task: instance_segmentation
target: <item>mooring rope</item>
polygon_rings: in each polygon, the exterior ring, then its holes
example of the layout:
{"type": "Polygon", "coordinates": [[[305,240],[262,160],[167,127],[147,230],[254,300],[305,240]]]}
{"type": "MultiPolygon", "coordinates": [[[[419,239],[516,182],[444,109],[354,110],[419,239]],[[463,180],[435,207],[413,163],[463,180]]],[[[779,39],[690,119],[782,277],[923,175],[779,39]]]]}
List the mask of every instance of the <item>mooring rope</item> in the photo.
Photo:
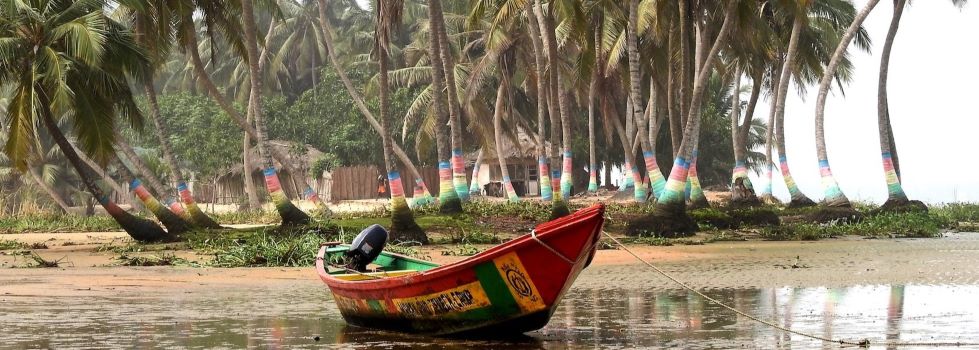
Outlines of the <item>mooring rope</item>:
{"type": "MultiPolygon", "coordinates": [[[[720,306],[741,316],[776,329],[808,338],[830,343],[845,345],[864,347],[869,347],[871,343],[870,339],[865,339],[858,341],[854,341],[842,339],[834,339],[797,331],[777,324],[771,321],[764,320],[737,309],[711,297],[706,295],[683,282],[640,257],[626,246],[607,232],[603,231],[604,235],[615,243],[625,251],[644,264],[678,285],[689,291],[694,293],[712,303],[720,306]]],[[[874,345],[915,346],[943,346],[948,347],[971,346],[979,345],[979,343],[953,342],[901,342],[888,340],[880,343],[874,343],[874,345]]]]}

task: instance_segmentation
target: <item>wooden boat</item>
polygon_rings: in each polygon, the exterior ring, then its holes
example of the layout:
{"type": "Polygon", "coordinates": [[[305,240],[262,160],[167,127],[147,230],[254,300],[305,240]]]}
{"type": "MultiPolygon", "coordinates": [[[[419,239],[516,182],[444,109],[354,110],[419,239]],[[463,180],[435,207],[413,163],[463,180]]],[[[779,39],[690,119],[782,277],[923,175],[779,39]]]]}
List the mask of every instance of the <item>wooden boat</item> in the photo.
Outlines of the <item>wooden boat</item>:
{"type": "Polygon", "coordinates": [[[316,269],[320,278],[330,289],[342,315],[347,323],[358,326],[434,335],[458,335],[487,336],[514,335],[542,328],[549,320],[562,297],[582,270],[592,261],[602,230],[605,206],[597,204],[565,217],[538,225],[532,232],[456,263],[440,266],[434,263],[384,251],[372,264],[379,266],[375,272],[358,272],[331,266],[331,262],[339,261],[348,247],[341,245],[321,247],[316,260],[316,269]]]}

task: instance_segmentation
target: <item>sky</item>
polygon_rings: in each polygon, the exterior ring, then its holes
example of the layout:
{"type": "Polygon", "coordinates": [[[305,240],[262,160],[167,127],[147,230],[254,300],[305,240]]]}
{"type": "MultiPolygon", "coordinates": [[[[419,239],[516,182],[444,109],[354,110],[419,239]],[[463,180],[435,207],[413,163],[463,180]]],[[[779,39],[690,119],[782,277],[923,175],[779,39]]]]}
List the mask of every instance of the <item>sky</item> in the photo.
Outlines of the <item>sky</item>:
{"type": "MultiPolygon", "coordinates": [[[[891,56],[888,89],[889,109],[901,163],[904,188],[909,197],[931,203],[962,201],[979,201],[979,164],[970,154],[979,147],[979,111],[976,107],[979,78],[979,11],[976,4],[968,4],[960,10],[948,0],[918,0],[905,9],[891,56]]],[[[853,200],[882,203],[887,196],[880,155],[877,121],[877,88],[880,53],[890,22],[893,7],[890,1],[881,1],[863,24],[874,42],[870,54],[851,49],[855,72],[854,80],[845,87],[845,97],[836,88],[830,94],[826,105],[825,130],[829,162],[842,191],[853,200]]],[[[803,192],[815,200],[822,199],[822,189],[814,144],[816,87],[811,87],[805,96],[790,93],[786,108],[786,125],[787,157],[793,176],[803,192]]],[[[774,188],[776,196],[788,200],[788,192],[777,175],[774,188]]],[[[867,0],[855,0],[855,5],[862,9],[867,0]]],[[[767,118],[767,107],[763,109],[756,117],[767,118]]]]}
{"type": "MultiPolygon", "coordinates": [[[[950,0],[917,0],[905,9],[891,56],[888,90],[890,114],[901,164],[903,186],[909,197],[934,204],[952,202],[979,202],[979,163],[970,154],[979,147],[979,93],[979,9],[977,4],[968,4],[960,9],[952,5],[950,0]]],[[[841,189],[851,200],[882,203],[887,197],[877,131],[877,84],[881,50],[891,18],[893,6],[891,1],[881,1],[863,24],[874,43],[871,52],[867,53],[851,48],[851,57],[855,73],[843,96],[835,85],[828,98],[825,116],[825,132],[829,162],[841,189]]],[[[786,138],[787,158],[794,178],[803,192],[818,202],[823,193],[816,156],[814,119],[817,88],[813,86],[802,97],[791,87],[786,107],[786,138]]],[[[788,201],[788,192],[776,170],[774,192],[777,197],[788,201]]],[[[769,101],[762,98],[755,118],[767,119],[769,101]]],[[[857,9],[863,8],[868,0],[854,0],[857,9]]],[[[762,185],[756,176],[752,183],[762,185]]]]}

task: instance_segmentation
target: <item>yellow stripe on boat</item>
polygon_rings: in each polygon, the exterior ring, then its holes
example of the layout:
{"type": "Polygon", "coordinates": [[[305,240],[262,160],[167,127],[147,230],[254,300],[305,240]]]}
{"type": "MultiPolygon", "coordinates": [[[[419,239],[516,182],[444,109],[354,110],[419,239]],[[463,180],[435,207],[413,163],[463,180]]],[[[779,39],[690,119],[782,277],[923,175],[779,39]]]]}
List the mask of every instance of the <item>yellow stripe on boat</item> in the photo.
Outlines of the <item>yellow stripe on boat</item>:
{"type": "Polygon", "coordinates": [[[451,289],[440,292],[410,298],[392,299],[394,305],[402,315],[417,317],[431,317],[463,312],[492,305],[479,281],[477,281],[451,289]]]}
{"type": "Polygon", "coordinates": [[[511,252],[493,260],[511,293],[523,312],[532,312],[544,309],[546,307],[535,285],[515,252],[511,252]]]}

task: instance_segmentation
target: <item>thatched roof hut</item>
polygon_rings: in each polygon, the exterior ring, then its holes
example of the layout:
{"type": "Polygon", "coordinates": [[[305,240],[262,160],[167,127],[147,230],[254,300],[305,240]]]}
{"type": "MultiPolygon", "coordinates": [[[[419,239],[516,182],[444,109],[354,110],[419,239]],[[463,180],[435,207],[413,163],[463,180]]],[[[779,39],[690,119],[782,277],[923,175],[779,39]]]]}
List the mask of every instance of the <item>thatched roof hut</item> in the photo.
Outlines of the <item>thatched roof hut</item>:
{"type": "MultiPolygon", "coordinates": [[[[302,193],[302,177],[320,193],[321,198],[329,199],[329,194],[323,191],[329,191],[328,174],[324,174],[315,178],[308,173],[313,164],[325,154],[310,145],[301,145],[296,142],[280,140],[269,140],[267,144],[269,148],[275,148],[288,155],[287,161],[299,174],[291,174],[278,160],[273,158],[273,163],[277,170],[283,189],[289,197],[295,199],[299,193],[302,193]]],[[[221,204],[241,204],[246,197],[243,172],[244,168],[240,163],[219,171],[210,193],[200,195],[205,202],[215,202],[221,204]]],[[[251,173],[253,182],[260,193],[264,193],[265,189],[263,173],[265,166],[257,145],[249,150],[249,160],[248,169],[251,173]]]]}

